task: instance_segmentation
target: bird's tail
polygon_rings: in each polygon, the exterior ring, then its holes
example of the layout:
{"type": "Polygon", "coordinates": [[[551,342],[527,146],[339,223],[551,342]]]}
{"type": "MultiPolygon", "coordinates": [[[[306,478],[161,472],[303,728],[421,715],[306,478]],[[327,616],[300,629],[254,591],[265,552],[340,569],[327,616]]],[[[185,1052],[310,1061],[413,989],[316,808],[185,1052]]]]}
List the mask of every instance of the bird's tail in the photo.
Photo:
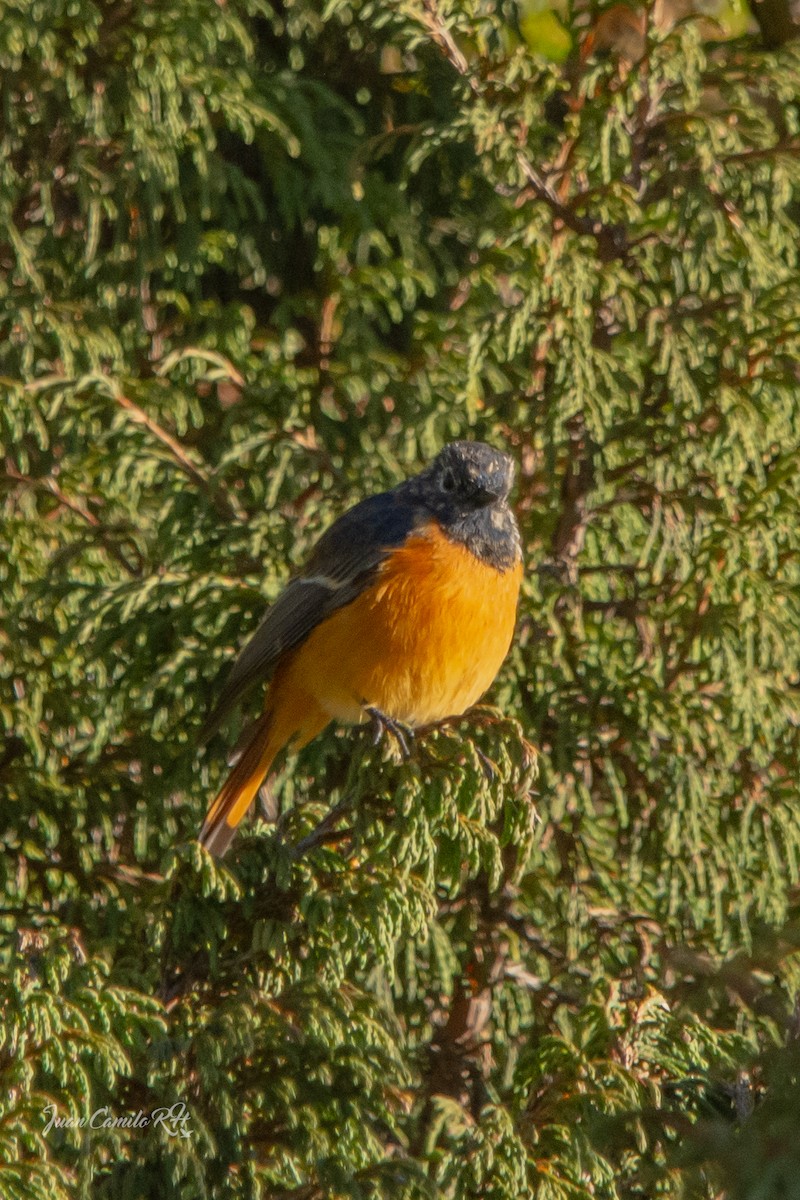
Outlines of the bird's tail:
{"type": "Polygon", "coordinates": [[[249,808],[275,757],[284,744],[285,738],[275,727],[271,712],[265,712],[255,723],[239,758],[219,792],[210,806],[198,839],[201,845],[218,858],[224,855],[235,834],[236,828],[249,808]]]}

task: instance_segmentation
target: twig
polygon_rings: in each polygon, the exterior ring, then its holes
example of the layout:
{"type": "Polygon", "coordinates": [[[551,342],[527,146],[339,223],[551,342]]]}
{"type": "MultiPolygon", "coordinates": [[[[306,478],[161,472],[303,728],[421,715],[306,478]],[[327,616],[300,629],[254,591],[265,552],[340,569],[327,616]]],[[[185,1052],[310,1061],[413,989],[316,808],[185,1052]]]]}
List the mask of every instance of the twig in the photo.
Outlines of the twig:
{"type": "Polygon", "coordinates": [[[221,515],[229,519],[245,521],[248,516],[221,487],[218,482],[212,481],[208,474],[191,459],[180,442],[131,399],[120,393],[115,393],[115,398],[120,407],[130,414],[133,420],[142,425],[168,449],[182,470],[206,493],[221,515]]]}
{"type": "Polygon", "coordinates": [[[81,502],[68,496],[51,475],[38,479],[23,474],[10,458],[6,458],[5,467],[6,476],[11,479],[35,490],[45,490],[56,498],[61,506],[68,509],[97,531],[101,542],[110,555],[133,577],[139,577],[140,571],[130,561],[121,549],[112,541],[106,528],[100,520],[81,502]]]}
{"type": "Polygon", "coordinates": [[[719,162],[723,165],[727,165],[757,160],[777,155],[796,156],[800,151],[800,139],[796,138],[777,142],[773,146],[757,148],[731,153],[720,157],[719,162]]]}
{"type": "Polygon", "coordinates": [[[352,834],[352,829],[333,831],[333,827],[336,823],[350,808],[350,799],[344,799],[335,806],[329,812],[310,833],[292,847],[291,854],[292,861],[296,861],[309,851],[327,842],[338,840],[352,834]]]}
{"type": "MultiPolygon", "coordinates": [[[[521,149],[515,152],[515,160],[532,193],[549,206],[554,216],[574,232],[595,237],[605,257],[620,257],[624,248],[622,241],[624,234],[621,229],[605,225],[596,218],[578,215],[572,207],[563,203],[551,185],[541,174],[521,149]]],[[[471,71],[467,60],[439,15],[436,0],[423,0],[422,20],[431,37],[457,72],[466,82],[475,97],[482,100],[483,96],[479,82],[471,71]]]]}

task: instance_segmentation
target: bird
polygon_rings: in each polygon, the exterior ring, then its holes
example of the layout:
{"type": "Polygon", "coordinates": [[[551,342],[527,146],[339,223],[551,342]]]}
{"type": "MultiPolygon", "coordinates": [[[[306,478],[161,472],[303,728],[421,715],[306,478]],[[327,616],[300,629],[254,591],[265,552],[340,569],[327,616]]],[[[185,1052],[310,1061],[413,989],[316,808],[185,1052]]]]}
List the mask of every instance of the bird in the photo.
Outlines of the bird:
{"type": "Polygon", "coordinates": [[[253,688],[269,679],[263,711],[245,734],[238,759],[209,808],[197,840],[215,857],[223,856],[275,759],[284,748],[301,749],[333,721],[351,725],[372,721],[378,733],[390,730],[404,747],[404,733],[462,714],[488,690],[505,658],[513,637],[523,566],[519,528],[508,500],[516,472],[511,456],[483,442],[462,440],[446,444],[426,468],[388,491],[362,499],[335,521],[320,538],[303,569],[286,585],[234,662],[200,736],[206,743],[253,688]]]}

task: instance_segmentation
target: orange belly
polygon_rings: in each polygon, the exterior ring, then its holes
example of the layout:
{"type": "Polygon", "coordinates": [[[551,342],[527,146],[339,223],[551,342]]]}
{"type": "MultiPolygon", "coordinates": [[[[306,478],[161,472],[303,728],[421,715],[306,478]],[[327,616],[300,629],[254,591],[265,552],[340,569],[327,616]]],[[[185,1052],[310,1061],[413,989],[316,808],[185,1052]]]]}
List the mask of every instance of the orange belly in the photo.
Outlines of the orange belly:
{"type": "Polygon", "coordinates": [[[414,727],[464,712],[490,687],[507,653],[513,634],[522,567],[519,563],[503,573],[478,559],[462,545],[449,541],[434,524],[390,554],[376,580],[361,595],[320,624],[278,670],[281,691],[307,696],[330,718],[349,723],[364,720],[366,707],[376,707],[386,715],[414,727]]]}

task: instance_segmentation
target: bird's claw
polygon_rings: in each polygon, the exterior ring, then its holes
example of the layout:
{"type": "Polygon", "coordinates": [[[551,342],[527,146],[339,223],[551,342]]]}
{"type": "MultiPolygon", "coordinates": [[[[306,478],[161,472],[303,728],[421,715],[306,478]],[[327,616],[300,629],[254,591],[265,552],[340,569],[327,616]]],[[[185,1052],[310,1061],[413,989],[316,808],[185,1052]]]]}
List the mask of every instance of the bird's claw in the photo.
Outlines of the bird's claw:
{"type": "Polygon", "coordinates": [[[377,745],[384,734],[389,733],[394,737],[404,758],[408,758],[411,752],[409,743],[413,740],[413,730],[383,713],[375,707],[367,707],[366,711],[372,719],[373,727],[373,745],[377,745]]]}
{"type": "Polygon", "coordinates": [[[480,764],[487,783],[491,784],[496,780],[498,772],[496,765],[479,748],[475,747],[475,752],[480,764]]]}

